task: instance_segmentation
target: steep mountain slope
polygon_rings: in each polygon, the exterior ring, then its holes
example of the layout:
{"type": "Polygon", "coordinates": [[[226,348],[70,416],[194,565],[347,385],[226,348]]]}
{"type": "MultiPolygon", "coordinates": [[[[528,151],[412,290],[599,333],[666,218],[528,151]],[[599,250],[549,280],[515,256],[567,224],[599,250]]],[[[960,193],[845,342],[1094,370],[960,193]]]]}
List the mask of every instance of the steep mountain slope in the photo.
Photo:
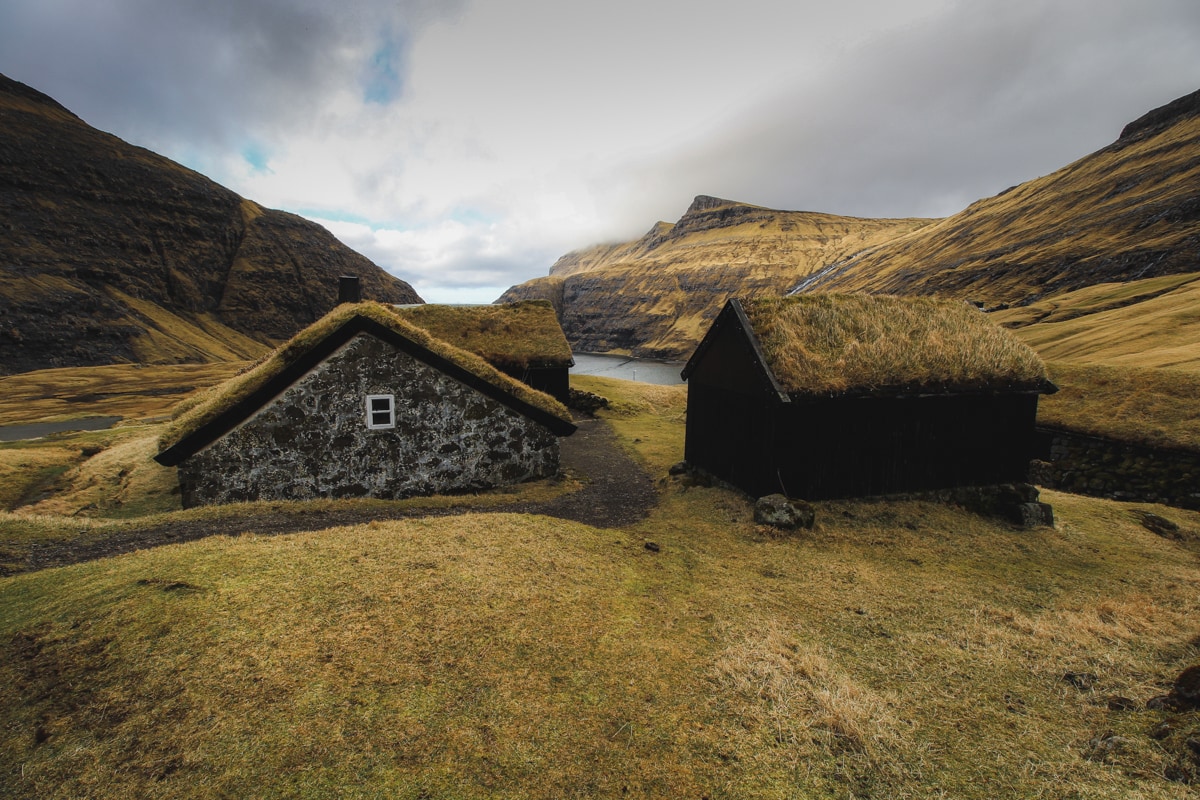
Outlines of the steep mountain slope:
{"type": "Polygon", "coordinates": [[[1125,127],[1115,143],[1062,169],[973,204],[964,211],[867,254],[813,282],[805,291],[856,290],[897,293],[938,293],[974,299],[988,306],[1027,304],[1046,296],[1097,284],[1200,271],[1200,91],[1155,110],[1125,127]]]}
{"type": "Polygon", "coordinates": [[[1200,95],[1199,91],[1154,110],[1126,126],[1115,143],[1052,174],[1012,188],[944,220],[862,220],[796,212],[779,212],[701,197],[676,226],[660,223],[641,240],[569,253],[552,267],[549,276],[514,287],[504,297],[544,297],[560,308],[567,336],[577,349],[672,357],[687,356],[724,298],[738,293],[852,291],[903,294],[938,294],[972,300],[990,309],[1022,308],[996,316],[1050,358],[1148,363],[1200,370],[1200,312],[1194,302],[1200,289],[1200,95]],[[1150,281],[1170,276],[1169,287],[1150,281]]]}
{"type": "Polygon", "coordinates": [[[0,75],[0,375],[56,366],[80,366],[129,361],[161,363],[249,358],[315,320],[335,303],[338,274],[359,274],[368,298],[392,302],[421,302],[411,288],[339,242],[323,228],[294,215],[264,209],[200,175],[158,155],[92,128],[46,95],[0,75]]]}
{"type": "Polygon", "coordinates": [[[500,300],[549,299],[559,311],[566,334],[576,350],[588,352],[628,352],[642,357],[685,358],[729,296],[784,292],[820,268],[929,224],[925,219],[871,220],[805,212],[779,211],[700,195],[676,224],[659,222],[637,242],[600,246],[567,254],[551,268],[550,275],[511,288],[500,300]]]}

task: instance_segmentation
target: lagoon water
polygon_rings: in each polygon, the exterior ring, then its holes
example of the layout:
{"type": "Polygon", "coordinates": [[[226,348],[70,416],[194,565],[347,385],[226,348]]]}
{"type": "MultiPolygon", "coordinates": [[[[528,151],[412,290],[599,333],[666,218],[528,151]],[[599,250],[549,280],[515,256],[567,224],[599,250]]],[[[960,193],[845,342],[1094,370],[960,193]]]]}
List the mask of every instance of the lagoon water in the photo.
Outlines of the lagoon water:
{"type": "Polygon", "coordinates": [[[571,370],[572,375],[595,375],[659,385],[676,385],[684,382],[679,376],[685,362],[671,362],[653,361],[617,356],[574,353],[575,366],[571,370]]]}
{"type": "Polygon", "coordinates": [[[17,441],[27,439],[41,438],[55,433],[80,430],[85,431],[101,430],[109,428],[122,420],[122,416],[97,416],[77,419],[68,421],[20,424],[0,427],[0,442],[17,441]]]}

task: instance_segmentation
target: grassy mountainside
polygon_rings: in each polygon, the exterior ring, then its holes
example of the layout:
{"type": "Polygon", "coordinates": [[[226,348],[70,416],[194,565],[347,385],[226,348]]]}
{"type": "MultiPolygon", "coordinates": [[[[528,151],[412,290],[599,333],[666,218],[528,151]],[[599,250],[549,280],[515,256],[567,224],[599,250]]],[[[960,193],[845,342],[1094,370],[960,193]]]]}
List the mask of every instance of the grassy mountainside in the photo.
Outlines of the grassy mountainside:
{"type": "Polygon", "coordinates": [[[1048,297],[1025,306],[994,312],[990,316],[1001,324],[1014,328],[1017,335],[1040,352],[1048,360],[1082,362],[1115,366],[1170,368],[1200,374],[1200,273],[1192,272],[1119,283],[1103,283],[1048,297]]]}
{"type": "Polygon", "coordinates": [[[974,204],[962,212],[856,259],[815,282],[808,291],[858,290],[891,293],[937,293],[976,300],[991,308],[1001,304],[1027,304],[1045,297],[1101,283],[1122,282],[1197,271],[1200,235],[1200,98],[1199,91],[1151,113],[1126,127],[1117,142],[1058,171],[974,204]]]}
{"type": "MultiPolygon", "coordinates": [[[[0,580],[0,794],[16,797],[609,797],[1186,798],[1199,769],[1186,742],[1200,734],[1200,713],[1146,709],[1200,653],[1195,621],[1200,609],[1200,513],[1049,493],[1058,525],[1024,532],[944,506],[918,502],[818,504],[818,527],[800,537],[779,539],[753,524],[749,503],[736,493],[666,480],[665,471],[682,452],[684,390],[589,378],[585,386],[613,398],[607,421],[661,483],[661,504],[650,518],[628,529],[604,530],[537,516],[502,514],[380,522],[313,533],[266,537],[237,522],[246,508],[203,510],[226,535],[0,580]],[[1159,538],[1138,522],[1148,509],[1180,524],[1179,539],[1159,538]]],[[[0,517],[0,549],[13,552],[53,537],[101,538],[143,523],[138,503],[162,495],[162,477],[130,475],[155,426],[0,447],[4,463],[45,471],[84,444],[101,451],[65,472],[76,505],[87,501],[90,482],[121,475],[123,506],[73,512],[71,503],[46,500],[0,517]]],[[[153,519],[196,520],[200,513],[174,511],[153,519]]]]}
{"type": "Polygon", "coordinates": [[[1115,143],[1052,174],[1014,187],[943,220],[858,220],[795,212],[777,212],[701,196],[676,226],[660,223],[640,241],[594,248],[563,256],[546,277],[512,288],[506,296],[549,298],[560,310],[568,337],[578,349],[678,357],[690,354],[719,303],[734,294],[855,291],[892,294],[936,294],[975,301],[988,307],[1031,306],[1001,319],[1015,327],[1034,326],[1021,334],[1048,358],[1138,359],[1150,325],[1177,325],[1177,344],[1143,362],[1183,367],[1195,362],[1196,321],[1185,273],[1200,274],[1200,95],[1200,91],[1153,111],[1126,126],[1115,143]],[[1069,315],[1078,318],[1072,325],[1061,325],[1069,315]],[[1095,325],[1106,332],[1084,333],[1095,325]]]}
{"type": "Polygon", "coordinates": [[[548,299],[558,308],[565,333],[575,350],[587,352],[625,352],[648,357],[685,358],[729,297],[783,292],[822,266],[926,225],[929,219],[869,220],[805,212],[778,211],[700,195],[676,224],[658,223],[645,237],[635,242],[597,247],[563,256],[547,276],[511,288],[501,300],[548,299]]]}
{"type": "Polygon", "coordinates": [[[0,75],[0,287],[0,375],[52,367],[95,365],[127,361],[151,363],[192,362],[253,358],[328,311],[336,300],[338,274],[359,274],[366,297],[391,302],[420,302],[412,289],[340,243],[323,228],[291,214],[266,209],[169,160],[88,126],[56,102],[24,85],[0,75]]]}

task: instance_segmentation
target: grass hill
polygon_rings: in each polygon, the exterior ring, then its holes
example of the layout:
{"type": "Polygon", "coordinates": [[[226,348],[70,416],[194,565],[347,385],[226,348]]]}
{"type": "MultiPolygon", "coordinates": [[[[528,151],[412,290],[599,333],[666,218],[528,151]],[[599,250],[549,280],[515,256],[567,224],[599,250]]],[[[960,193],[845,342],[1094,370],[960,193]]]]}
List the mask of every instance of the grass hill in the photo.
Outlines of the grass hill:
{"type": "Polygon", "coordinates": [[[972,299],[990,308],[1003,304],[1022,305],[1098,284],[1117,283],[1199,271],[1196,256],[1200,249],[1200,94],[1196,92],[1129,124],[1114,143],[1051,174],[1014,187],[994,197],[978,201],[960,213],[870,253],[825,275],[808,289],[812,291],[862,290],[893,293],[938,293],[972,299]]]}
{"type": "MultiPolygon", "coordinates": [[[[616,531],[530,515],[470,513],[456,517],[385,521],[308,533],[265,537],[240,520],[271,505],[179,511],[166,472],[138,452],[161,426],[142,425],[0,446],[0,462],[19,476],[63,466],[51,497],[0,515],[0,560],[8,566],[39,545],[128,535],[140,526],[207,519],[222,536],[0,579],[0,794],[10,797],[611,797],[1186,798],[1200,770],[1186,742],[1200,735],[1200,713],[1147,708],[1200,653],[1200,513],[1049,493],[1057,526],[1024,532],[938,503],[841,501],[817,504],[818,527],[796,538],[779,538],[753,523],[749,501],[734,492],[667,479],[667,467],[682,454],[684,390],[593,378],[583,384],[613,399],[605,419],[660,484],[660,505],[645,521],[616,531]],[[1146,510],[1179,524],[1178,538],[1161,538],[1140,524],[1146,510]],[[88,508],[105,480],[116,481],[123,504],[88,508]]],[[[442,498],[469,508],[493,498],[442,498]]]]}
{"type": "Polygon", "coordinates": [[[658,222],[642,239],[630,243],[595,247],[565,255],[551,268],[550,275],[509,289],[500,300],[547,299],[555,304],[570,343],[579,351],[629,353],[640,357],[687,358],[728,297],[736,295],[779,294],[833,260],[842,259],[930,223],[923,219],[873,220],[814,213],[779,211],[700,195],[676,224],[658,222]]]}
{"type": "Polygon", "coordinates": [[[0,75],[0,322],[0,375],[49,368],[130,362],[157,363],[229,361],[256,357],[324,314],[336,302],[338,274],[359,274],[367,298],[395,302],[420,302],[411,288],[337,241],[326,229],[294,215],[266,209],[165,158],[90,127],[51,98],[0,75]]]}
{"type": "Polygon", "coordinates": [[[551,298],[560,308],[567,336],[578,349],[676,357],[688,355],[725,299],[734,294],[853,291],[900,294],[936,294],[975,301],[988,308],[1021,307],[997,318],[1016,328],[1049,359],[1095,359],[1115,363],[1123,359],[1193,369],[1199,356],[1195,290],[1200,273],[1200,91],[1153,111],[1128,125],[1111,145],[1052,174],[1011,188],[943,220],[858,220],[770,210],[702,197],[674,227],[661,222],[640,241],[570,253],[552,267],[549,276],[512,288],[507,296],[551,298]],[[1172,330],[1172,342],[1162,341],[1163,352],[1147,353],[1145,346],[1152,327],[1172,330]]]}

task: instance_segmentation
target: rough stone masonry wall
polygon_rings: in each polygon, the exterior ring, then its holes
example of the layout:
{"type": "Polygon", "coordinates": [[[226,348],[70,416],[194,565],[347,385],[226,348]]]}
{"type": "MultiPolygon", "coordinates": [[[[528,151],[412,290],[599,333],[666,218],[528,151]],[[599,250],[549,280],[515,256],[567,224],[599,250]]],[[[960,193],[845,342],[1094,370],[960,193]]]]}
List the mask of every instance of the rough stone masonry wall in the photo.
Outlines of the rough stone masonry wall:
{"type": "Polygon", "coordinates": [[[321,497],[361,497],[394,498],[480,489],[554,475],[558,471],[559,443],[550,430],[371,335],[360,334],[234,430],[178,466],[184,506],[262,499],[303,499],[321,497]],[[395,394],[396,428],[367,429],[365,397],[369,394],[395,394]]]}
{"type": "Polygon", "coordinates": [[[1157,502],[1187,508],[1200,509],[1200,454],[1187,451],[1144,447],[1056,429],[1041,429],[1041,433],[1049,438],[1049,461],[1034,461],[1030,478],[1040,486],[1076,493],[1129,501],[1157,502]]]}

